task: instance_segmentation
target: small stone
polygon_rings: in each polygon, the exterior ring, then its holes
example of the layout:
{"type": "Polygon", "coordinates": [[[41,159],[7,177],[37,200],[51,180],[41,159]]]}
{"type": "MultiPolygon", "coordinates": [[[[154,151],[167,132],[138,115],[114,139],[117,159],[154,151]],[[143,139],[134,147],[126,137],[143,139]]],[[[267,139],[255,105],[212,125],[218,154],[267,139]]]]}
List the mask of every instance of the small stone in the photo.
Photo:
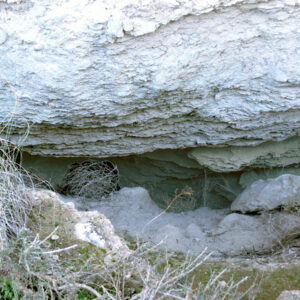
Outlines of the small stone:
{"type": "Polygon", "coordinates": [[[59,239],[59,236],[55,234],[54,233],[51,237],[51,240],[55,241],[59,239]]]}

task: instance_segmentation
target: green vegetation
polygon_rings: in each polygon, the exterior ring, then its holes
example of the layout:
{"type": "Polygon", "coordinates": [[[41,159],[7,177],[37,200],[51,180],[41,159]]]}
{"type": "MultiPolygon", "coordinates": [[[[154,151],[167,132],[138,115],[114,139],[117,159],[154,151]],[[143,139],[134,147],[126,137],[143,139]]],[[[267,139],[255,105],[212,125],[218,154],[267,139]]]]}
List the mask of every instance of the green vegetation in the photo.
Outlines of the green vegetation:
{"type": "Polygon", "coordinates": [[[17,289],[17,283],[8,279],[4,280],[1,280],[0,285],[1,285],[0,296],[4,299],[12,299],[17,297],[18,296],[17,289]]]}
{"type": "MultiPolygon", "coordinates": [[[[300,263],[297,264],[287,263],[278,264],[276,267],[272,266],[266,267],[266,265],[262,265],[263,268],[253,267],[253,261],[249,261],[247,265],[235,263],[234,264],[217,262],[206,263],[199,267],[195,272],[195,281],[196,283],[200,281],[206,284],[210,279],[213,273],[222,271],[225,267],[228,271],[223,274],[222,279],[226,282],[232,279],[238,281],[246,277],[249,279],[240,285],[240,290],[246,292],[249,288],[251,289],[250,293],[257,293],[254,299],[262,300],[276,299],[283,290],[293,290],[300,289],[300,263]],[[257,284],[253,289],[252,287],[253,281],[257,284]]],[[[249,299],[246,296],[245,299],[249,299]]]]}

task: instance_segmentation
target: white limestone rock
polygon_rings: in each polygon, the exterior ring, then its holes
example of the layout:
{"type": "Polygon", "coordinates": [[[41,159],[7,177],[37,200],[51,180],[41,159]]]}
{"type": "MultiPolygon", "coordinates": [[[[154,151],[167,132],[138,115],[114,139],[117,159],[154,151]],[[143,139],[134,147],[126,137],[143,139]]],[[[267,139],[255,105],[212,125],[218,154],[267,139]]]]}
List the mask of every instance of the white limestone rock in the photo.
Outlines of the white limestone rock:
{"type": "Polygon", "coordinates": [[[300,290],[286,290],[282,292],[281,293],[277,298],[277,300],[300,300],[300,290]]]}
{"type": "Polygon", "coordinates": [[[221,145],[238,146],[257,145],[265,141],[280,141],[298,134],[300,129],[300,55],[298,42],[300,33],[300,11],[299,0],[270,0],[266,1],[250,0],[211,0],[205,1],[191,0],[123,0],[74,0],[70,1],[50,0],[0,0],[0,122],[6,121],[9,114],[14,113],[13,139],[17,139],[24,132],[24,124],[31,124],[30,136],[24,141],[24,149],[33,154],[60,156],[93,156],[100,157],[144,153],[159,149],[175,149],[188,147],[221,145]]]}
{"type": "Polygon", "coordinates": [[[267,211],[275,209],[280,207],[291,208],[300,206],[300,176],[293,175],[289,174],[285,174],[275,178],[264,180],[260,180],[256,181],[243,191],[236,199],[231,205],[231,211],[239,211],[244,213],[249,212],[263,211],[267,211]]]}
{"type": "Polygon", "coordinates": [[[284,213],[280,212],[280,213],[269,214],[263,215],[264,221],[265,226],[268,228],[267,233],[273,232],[274,235],[277,236],[278,241],[284,242],[295,239],[300,237],[300,214],[284,213]]]}
{"type": "Polygon", "coordinates": [[[162,244],[167,245],[168,248],[176,251],[180,251],[184,252],[187,251],[187,247],[188,241],[183,233],[179,227],[178,229],[178,227],[168,224],[160,228],[159,228],[152,238],[155,244],[162,244]]]}
{"type": "Polygon", "coordinates": [[[254,253],[269,253],[296,238],[300,236],[300,216],[281,212],[277,212],[275,213],[266,213],[262,215],[250,216],[234,213],[227,215],[219,224],[217,228],[213,233],[214,241],[214,246],[216,250],[224,254],[231,255],[236,255],[254,253]]]}
{"type": "Polygon", "coordinates": [[[76,209],[74,204],[71,199],[72,198],[63,197],[56,193],[48,190],[38,190],[28,189],[27,193],[34,203],[43,203],[48,205],[49,207],[53,206],[56,210],[54,213],[68,216],[67,221],[70,225],[70,230],[69,235],[74,237],[79,240],[85,241],[93,244],[105,250],[108,256],[123,257],[130,255],[130,251],[125,243],[115,232],[114,228],[109,219],[107,219],[104,215],[97,211],[80,211],[76,209]]]}
{"type": "Polygon", "coordinates": [[[221,253],[229,255],[235,255],[244,254],[250,252],[261,252],[270,251],[274,245],[273,240],[270,235],[271,234],[266,234],[265,228],[262,221],[260,217],[246,216],[239,214],[234,213],[227,216],[219,223],[218,227],[215,232],[212,233],[215,238],[215,246],[221,253]]]}
{"type": "MultiPolygon", "coordinates": [[[[283,245],[288,245],[300,236],[300,216],[294,213],[274,212],[266,212],[256,215],[248,215],[233,213],[226,209],[218,210],[213,210],[206,207],[202,207],[196,210],[178,213],[166,212],[155,205],[144,188],[124,188],[117,192],[107,201],[97,201],[97,206],[87,200],[85,209],[95,209],[102,213],[110,220],[118,234],[135,237],[145,241],[149,241],[175,251],[198,253],[206,249],[208,253],[213,252],[215,256],[226,255],[234,255],[264,253],[270,253],[283,245]]],[[[78,208],[82,207],[77,198],[70,198],[78,208]]]]}

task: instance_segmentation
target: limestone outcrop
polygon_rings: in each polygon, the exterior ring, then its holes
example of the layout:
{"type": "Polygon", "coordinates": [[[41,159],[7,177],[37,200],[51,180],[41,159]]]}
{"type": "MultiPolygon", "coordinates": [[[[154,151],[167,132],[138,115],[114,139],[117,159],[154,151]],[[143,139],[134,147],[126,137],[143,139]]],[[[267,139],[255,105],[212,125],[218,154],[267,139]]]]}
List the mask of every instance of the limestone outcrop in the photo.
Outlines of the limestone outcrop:
{"type": "MultiPolygon", "coordinates": [[[[27,193],[34,203],[38,203],[43,207],[48,207],[48,214],[52,213],[56,215],[56,217],[60,219],[60,225],[56,225],[63,227],[63,233],[68,234],[68,238],[71,238],[91,243],[103,249],[107,255],[108,260],[112,257],[122,256],[124,257],[129,255],[130,251],[124,241],[116,234],[113,226],[109,220],[104,215],[97,211],[80,211],[76,209],[70,198],[60,196],[60,195],[52,191],[44,189],[35,190],[33,189],[28,189],[27,193]],[[55,210],[55,212],[51,212],[50,208],[55,210]]],[[[43,219],[50,216],[42,215],[43,219]]],[[[41,208],[41,213],[44,214],[43,208],[41,208]]]]}
{"type": "Polygon", "coordinates": [[[126,237],[131,236],[161,244],[170,249],[177,251],[199,253],[205,249],[209,252],[213,251],[215,255],[244,255],[269,253],[285,245],[291,245],[298,242],[300,233],[300,214],[295,212],[282,212],[276,211],[253,215],[246,215],[238,213],[233,213],[228,209],[221,209],[215,210],[204,207],[191,211],[178,213],[166,212],[155,204],[146,189],[139,187],[133,188],[123,188],[111,195],[108,201],[99,201],[95,199],[88,201],[75,197],[69,197],[67,201],[72,201],[78,210],[93,210],[101,212],[111,221],[117,233],[126,237]]]}
{"type": "Polygon", "coordinates": [[[231,172],[243,170],[245,167],[250,166],[253,168],[263,168],[285,167],[299,163],[300,159],[299,155],[300,151],[300,137],[296,136],[280,142],[265,142],[255,147],[251,146],[244,146],[220,147],[216,148],[198,147],[188,152],[189,157],[196,160],[201,166],[204,166],[215,172],[231,172]]]}
{"type": "Polygon", "coordinates": [[[268,211],[280,208],[288,209],[299,208],[300,206],[300,176],[297,176],[289,174],[285,174],[275,178],[265,180],[261,180],[255,181],[252,185],[247,188],[235,199],[231,205],[231,209],[234,211],[239,211],[244,213],[248,212],[268,211]]]}
{"type": "Polygon", "coordinates": [[[277,298],[276,300],[299,300],[300,298],[300,290],[286,290],[282,292],[281,293],[277,298]]]}
{"type": "MultiPolygon", "coordinates": [[[[269,141],[280,141],[298,135],[300,131],[300,54],[299,50],[300,20],[299,0],[227,0],[223,1],[173,0],[138,1],[134,0],[98,0],[94,1],[82,0],[63,1],[55,0],[0,0],[0,123],[6,122],[10,113],[15,114],[11,138],[17,140],[23,132],[25,124],[30,124],[30,134],[24,143],[24,149],[33,154],[59,156],[88,156],[103,157],[145,153],[158,149],[174,149],[196,147],[232,146],[250,147],[269,141]]],[[[251,157],[244,160],[242,166],[220,161],[212,170],[238,170],[261,157],[250,153],[251,157]]],[[[286,155],[294,157],[294,152],[287,149],[286,155]]],[[[199,160],[200,164],[210,165],[199,160]]]]}
{"type": "Polygon", "coordinates": [[[225,253],[233,255],[244,253],[271,253],[273,249],[278,248],[279,245],[285,244],[294,239],[299,237],[300,231],[300,216],[297,214],[291,214],[279,212],[271,213],[267,213],[255,216],[250,216],[234,213],[228,215],[218,224],[218,228],[214,233],[216,243],[219,247],[219,251],[225,253]]]}

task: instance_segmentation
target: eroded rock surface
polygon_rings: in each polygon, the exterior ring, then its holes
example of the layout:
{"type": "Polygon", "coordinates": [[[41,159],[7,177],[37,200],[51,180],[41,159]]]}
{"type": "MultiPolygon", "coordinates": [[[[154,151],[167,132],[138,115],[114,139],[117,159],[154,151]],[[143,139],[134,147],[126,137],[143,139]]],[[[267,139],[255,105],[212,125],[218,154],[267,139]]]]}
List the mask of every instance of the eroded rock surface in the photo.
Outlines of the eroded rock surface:
{"type": "Polygon", "coordinates": [[[270,253],[275,250],[275,249],[300,236],[300,215],[276,212],[274,213],[266,213],[262,215],[250,216],[234,213],[228,215],[218,224],[218,228],[213,233],[217,247],[217,251],[229,255],[262,253],[270,253]]]}
{"type": "Polygon", "coordinates": [[[230,172],[243,170],[245,167],[250,166],[253,168],[265,168],[284,167],[299,163],[300,159],[299,155],[300,151],[300,137],[296,136],[281,142],[266,142],[254,147],[255,146],[240,146],[208,148],[202,147],[203,148],[198,147],[188,152],[189,157],[196,160],[199,164],[206,167],[215,172],[230,172]]]}
{"type": "MultiPolygon", "coordinates": [[[[5,121],[10,113],[14,112],[13,138],[17,139],[23,131],[24,125],[28,122],[32,125],[29,136],[24,143],[25,149],[33,154],[60,156],[86,156],[105,157],[150,152],[157,149],[173,149],[202,146],[246,146],[257,145],[265,141],[280,141],[298,134],[300,127],[300,102],[299,98],[300,66],[299,38],[300,32],[300,15],[299,0],[237,1],[160,0],[152,1],[99,1],[78,0],[72,1],[46,0],[2,1],[0,3],[0,122],[5,121]]],[[[232,167],[225,164],[226,170],[240,169],[240,165],[232,167]]]]}
{"type": "MultiPolygon", "coordinates": [[[[93,244],[103,249],[109,257],[109,259],[114,256],[117,257],[129,255],[130,251],[124,241],[116,234],[113,226],[109,220],[104,215],[97,211],[78,211],[72,202],[65,197],[62,197],[57,193],[47,190],[38,190],[28,189],[27,193],[34,203],[41,203],[42,205],[55,208],[55,212],[52,214],[62,215],[65,222],[64,226],[69,230],[63,233],[74,237],[79,240],[85,241],[93,244]]],[[[49,219],[51,219],[48,215],[49,219]]]]}
{"type": "Polygon", "coordinates": [[[249,187],[244,190],[231,205],[231,209],[234,211],[248,212],[267,211],[273,210],[282,207],[288,209],[300,207],[300,176],[293,175],[289,174],[285,174],[276,178],[265,180],[260,180],[256,181],[249,187]]]}
{"type": "Polygon", "coordinates": [[[300,300],[300,290],[286,290],[282,292],[281,293],[277,298],[276,300],[300,300]]]}
{"type": "Polygon", "coordinates": [[[245,215],[237,213],[231,213],[229,209],[214,210],[204,207],[192,211],[177,213],[165,212],[154,203],[146,190],[140,187],[135,188],[124,188],[114,194],[106,201],[97,201],[96,199],[89,201],[77,198],[70,198],[78,209],[84,210],[88,209],[97,210],[104,214],[112,223],[119,234],[128,235],[161,244],[172,250],[186,252],[199,253],[205,249],[209,252],[213,251],[215,255],[230,255],[228,256],[270,253],[300,237],[300,216],[295,213],[273,212],[266,212],[260,215],[245,215]]]}

